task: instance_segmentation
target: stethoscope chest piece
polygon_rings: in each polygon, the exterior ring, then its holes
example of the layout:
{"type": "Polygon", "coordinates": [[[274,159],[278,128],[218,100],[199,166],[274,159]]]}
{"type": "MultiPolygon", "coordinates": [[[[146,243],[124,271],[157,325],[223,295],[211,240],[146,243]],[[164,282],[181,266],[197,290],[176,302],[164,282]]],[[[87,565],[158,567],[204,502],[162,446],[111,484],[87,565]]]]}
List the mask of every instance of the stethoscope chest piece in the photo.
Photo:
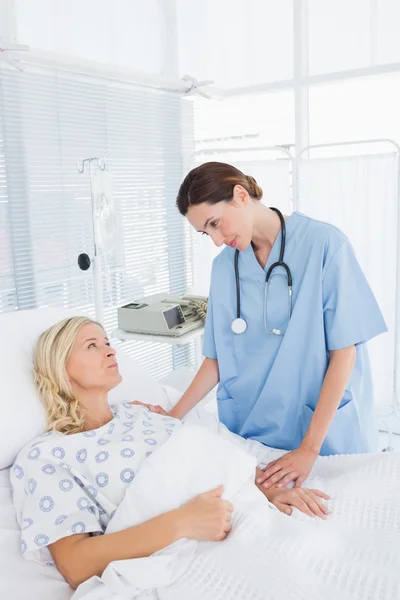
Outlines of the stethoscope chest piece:
{"type": "Polygon", "coordinates": [[[241,318],[237,318],[232,321],[231,325],[231,329],[233,333],[237,334],[241,334],[245,332],[247,328],[247,324],[245,320],[241,318]]]}
{"type": "MultiPolygon", "coordinates": [[[[274,211],[278,214],[281,224],[281,246],[279,256],[279,260],[273,263],[269,268],[266,274],[264,297],[264,328],[269,334],[279,336],[284,336],[285,332],[276,328],[269,330],[267,322],[267,298],[269,281],[272,273],[276,267],[281,267],[286,271],[288,286],[288,323],[292,313],[292,277],[290,269],[284,261],[285,246],[286,240],[286,229],[284,217],[278,209],[270,207],[274,211]]],[[[241,317],[240,302],[240,290],[239,267],[239,250],[235,250],[234,262],[236,289],[236,296],[237,304],[236,317],[231,324],[231,331],[236,334],[241,334],[245,332],[247,328],[247,322],[241,317]]]]}

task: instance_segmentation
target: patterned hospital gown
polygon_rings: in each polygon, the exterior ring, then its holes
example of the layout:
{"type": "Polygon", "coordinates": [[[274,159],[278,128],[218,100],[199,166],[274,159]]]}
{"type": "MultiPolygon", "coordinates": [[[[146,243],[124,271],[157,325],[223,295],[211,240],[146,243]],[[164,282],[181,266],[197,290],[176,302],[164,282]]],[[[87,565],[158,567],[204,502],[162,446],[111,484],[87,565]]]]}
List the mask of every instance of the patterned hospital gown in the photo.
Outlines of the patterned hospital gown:
{"type": "Polygon", "coordinates": [[[145,459],[166,441],[176,428],[181,426],[180,420],[152,413],[142,406],[126,404],[111,407],[113,419],[100,428],[76,434],[66,435],[56,432],[45,433],[28,444],[19,454],[11,470],[11,481],[14,492],[14,503],[18,521],[22,531],[21,548],[24,557],[53,565],[47,546],[64,537],[81,533],[99,534],[104,533],[109,522],[122,500],[128,485],[133,481],[136,473],[145,459]]]}

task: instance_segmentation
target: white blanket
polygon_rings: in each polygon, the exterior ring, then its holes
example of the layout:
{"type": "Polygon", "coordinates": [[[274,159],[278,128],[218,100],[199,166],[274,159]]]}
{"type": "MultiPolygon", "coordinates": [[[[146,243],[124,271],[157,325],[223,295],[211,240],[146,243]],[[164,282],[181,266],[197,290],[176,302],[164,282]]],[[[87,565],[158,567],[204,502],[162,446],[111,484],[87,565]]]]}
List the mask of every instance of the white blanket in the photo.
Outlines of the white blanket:
{"type": "Polygon", "coordinates": [[[157,598],[166,600],[400,600],[400,453],[351,456],[322,457],[317,460],[309,481],[303,486],[322,489],[330,494],[332,513],[327,521],[309,518],[294,510],[294,517],[287,517],[273,508],[253,483],[256,463],[268,462],[278,454],[254,442],[246,442],[221,429],[219,435],[192,424],[181,429],[161,448],[144,463],[107,529],[107,534],[134,525],[184,503],[197,494],[224,484],[225,495],[235,506],[232,531],[223,542],[198,542],[185,539],[147,558],[118,561],[110,564],[101,578],[94,577],[80,586],[72,600],[111,600],[157,598]]]}

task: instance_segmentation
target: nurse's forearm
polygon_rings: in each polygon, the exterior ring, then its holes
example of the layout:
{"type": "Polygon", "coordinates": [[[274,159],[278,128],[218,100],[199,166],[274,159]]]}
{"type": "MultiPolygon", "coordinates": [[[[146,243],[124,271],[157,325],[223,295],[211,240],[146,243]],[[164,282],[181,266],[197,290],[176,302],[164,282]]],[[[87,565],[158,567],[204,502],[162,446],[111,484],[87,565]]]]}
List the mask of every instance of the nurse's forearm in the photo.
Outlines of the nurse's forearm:
{"type": "Polygon", "coordinates": [[[301,447],[308,449],[317,454],[319,454],[321,447],[344,394],[347,385],[352,373],[356,358],[356,350],[355,346],[351,346],[340,350],[331,351],[329,364],[314,413],[312,420],[302,442],[301,447]]]}
{"type": "Polygon", "coordinates": [[[184,416],[214,388],[219,383],[219,376],[218,361],[210,358],[205,358],[198,372],[194,378],[191,384],[182,397],[172,410],[168,414],[176,418],[181,418],[184,416]]]}

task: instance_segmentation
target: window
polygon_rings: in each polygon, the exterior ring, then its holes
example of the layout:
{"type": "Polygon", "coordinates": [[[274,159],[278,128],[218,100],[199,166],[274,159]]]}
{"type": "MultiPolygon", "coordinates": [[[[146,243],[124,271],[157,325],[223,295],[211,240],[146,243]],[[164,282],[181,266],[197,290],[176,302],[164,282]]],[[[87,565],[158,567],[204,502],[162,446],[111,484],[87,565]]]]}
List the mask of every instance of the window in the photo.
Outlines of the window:
{"type": "MultiPolygon", "coordinates": [[[[92,255],[93,240],[89,173],[78,174],[77,161],[94,156],[106,158],[113,176],[113,194],[117,223],[116,248],[103,283],[106,328],[110,331],[117,326],[116,307],[141,296],[161,292],[184,293],[192,281],[191,236],[187,234],[187,225],[175,207],[175,200],[192,148],[191,104],[175,95],[47,69],[30,70],[22,73],[11,70],[0,70],[0,311],[50,306],[76,307],[94,315],[93,268],[82,272],[77,265],[77,257],[82,251],[92,255]]],[[[159,377],[190,360],[190,352],[181,348],[135,342],[124,347],[146,368],[159,377]]]]}
{"type": "MultiPolygon", "coordinates": [[[[314,144],[360,140],[372,138],[391,138],[400,143],[400,123],[398,117],[398,108],[400,101],[400,74],[375,76],[311,87],[309,93],[310,144],[314,144]]],[[[335,148],[335,154],[340,153],[347,155],[351,153],[359,154],[378,151],[376,146],[359,146],[335,148]]],[[[382,146],[381,151],[388,151],[388,146],[382,146]]]]}

